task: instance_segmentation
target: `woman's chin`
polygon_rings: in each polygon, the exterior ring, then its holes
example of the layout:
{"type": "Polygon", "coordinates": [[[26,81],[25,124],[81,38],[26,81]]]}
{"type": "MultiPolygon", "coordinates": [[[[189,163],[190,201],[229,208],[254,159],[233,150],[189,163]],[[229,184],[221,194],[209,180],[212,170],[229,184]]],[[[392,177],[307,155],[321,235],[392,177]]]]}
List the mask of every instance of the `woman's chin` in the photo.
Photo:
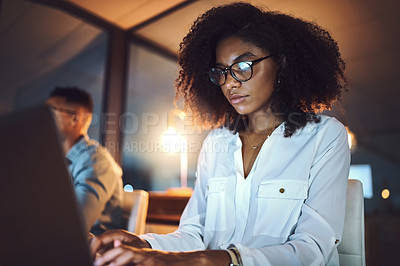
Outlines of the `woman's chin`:
{"type": "Polygon", "coordinates": [[[234,107],[237,113],[241,115],[248,115],[249,113],[246,109],[242,108],[236,108],[234,107]]]}

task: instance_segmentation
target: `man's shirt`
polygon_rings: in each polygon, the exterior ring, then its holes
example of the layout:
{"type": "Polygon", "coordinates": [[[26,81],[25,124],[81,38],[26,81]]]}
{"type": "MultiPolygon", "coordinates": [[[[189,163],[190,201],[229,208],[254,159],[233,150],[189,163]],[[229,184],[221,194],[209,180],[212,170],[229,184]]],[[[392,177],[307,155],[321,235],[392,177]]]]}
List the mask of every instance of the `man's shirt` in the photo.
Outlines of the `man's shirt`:
{"type": "Polygon", "coordinates": [[[73,182],[76,196],[83,213],[88,231],[90,230],[93,234],[97,235],[108,229],[116,229],[121,227],[122,205],[123,201],[122,170],[108,151],[97,142],[91,139],[86,135],[81,138],[68,152],[66,157],[69,169],[73,182]]]}

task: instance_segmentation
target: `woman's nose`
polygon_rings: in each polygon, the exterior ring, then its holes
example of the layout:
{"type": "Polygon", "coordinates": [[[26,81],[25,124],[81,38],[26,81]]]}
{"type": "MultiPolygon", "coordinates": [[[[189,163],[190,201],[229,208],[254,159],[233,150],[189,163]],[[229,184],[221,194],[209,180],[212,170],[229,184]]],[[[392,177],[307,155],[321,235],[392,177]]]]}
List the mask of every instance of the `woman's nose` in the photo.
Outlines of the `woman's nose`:
{"type": "Polygon", "coordinates": [[[237,87],[241,85],[241,82],[235,79],[230,72],[229,70],[226,75],[226,80],[224,85],[229,89],[231,89],[235,87],[237,87]]]}

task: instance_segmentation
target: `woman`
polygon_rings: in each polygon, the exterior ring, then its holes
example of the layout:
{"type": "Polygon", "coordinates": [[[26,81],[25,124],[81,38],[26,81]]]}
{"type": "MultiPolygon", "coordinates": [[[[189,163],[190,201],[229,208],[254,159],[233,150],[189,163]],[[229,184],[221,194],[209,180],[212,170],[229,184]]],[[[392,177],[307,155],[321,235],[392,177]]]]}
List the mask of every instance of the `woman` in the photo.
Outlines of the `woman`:
{"type": "Polygon", "coordinates": [[[107,251],[96,262],[96,266],[112,262],[118,265],[243,265],[339,265],[337,246],[340,241],[344,222],[345,199],[350,158],[346,130],[336,119],[316,114],[317,111],[329,108],[347,86],[344,71],[345,67],[336,43],[325,30],[312,23],[274,12],[264,12],[249,4],[236,3],[229,5],[213,8],[198,18],[180,46],[179,61],[181,68],[177,82],[177,99],[184,97],[186,111],[192,112],[197,123],[215,128],[205,139],[198,163],[197,180],[193,194],[183,214],[178,231],[165,235],[148,234],[138,237],[122,231],[111,231],[93,240],[91,247],[94,253],[114,242],[114,248],[107,251]],[[210,147],[226,147],[215,151],[210,147]]]}

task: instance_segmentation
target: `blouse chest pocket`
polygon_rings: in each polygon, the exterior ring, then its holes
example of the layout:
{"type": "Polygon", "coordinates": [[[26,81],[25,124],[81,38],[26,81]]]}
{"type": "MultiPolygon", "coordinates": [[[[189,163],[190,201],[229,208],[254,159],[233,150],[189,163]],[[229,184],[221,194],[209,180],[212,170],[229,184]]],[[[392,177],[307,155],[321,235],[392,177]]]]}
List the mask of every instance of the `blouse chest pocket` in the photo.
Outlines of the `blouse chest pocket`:
{"type": "Polygon", "coordinates": [[[207,207],[205,225],[205,231],[222,231],[226,230],[227,226],[226,207],[226,182],[228,178],[224,177],[218,177],[214,178],[210,178],[207,183],[205,195],[207,203],[207,207]]]}
{"type": "Polygon", "coordinates": [[[260,183],[256,194],[257,216],[255,223],[254,230],[254,235],[270,235],[268,236],[287,238],[292,233],[299,217],[302,205],[308,194],[308,182],[301,180],[274,180],[272,181],[265,181],[260,183]]]}
{"type": "Polygon", "coordinates": [[[257,194],[257,198],[285,199],[290,199],[297,200],[306,199],[308,192],[308,183],[303,181],[293,180],[287,180],[283,181],[271,181],[261,182],[259,186],[257,194]]]}
{"type": "Polygon", "coordinates": [[[225,186],[227,178],[211,178],[210,180],[209,178],[206,188],[206,197],[210,195],[211,194],[224,192],[225,190],[225,186]]]}

